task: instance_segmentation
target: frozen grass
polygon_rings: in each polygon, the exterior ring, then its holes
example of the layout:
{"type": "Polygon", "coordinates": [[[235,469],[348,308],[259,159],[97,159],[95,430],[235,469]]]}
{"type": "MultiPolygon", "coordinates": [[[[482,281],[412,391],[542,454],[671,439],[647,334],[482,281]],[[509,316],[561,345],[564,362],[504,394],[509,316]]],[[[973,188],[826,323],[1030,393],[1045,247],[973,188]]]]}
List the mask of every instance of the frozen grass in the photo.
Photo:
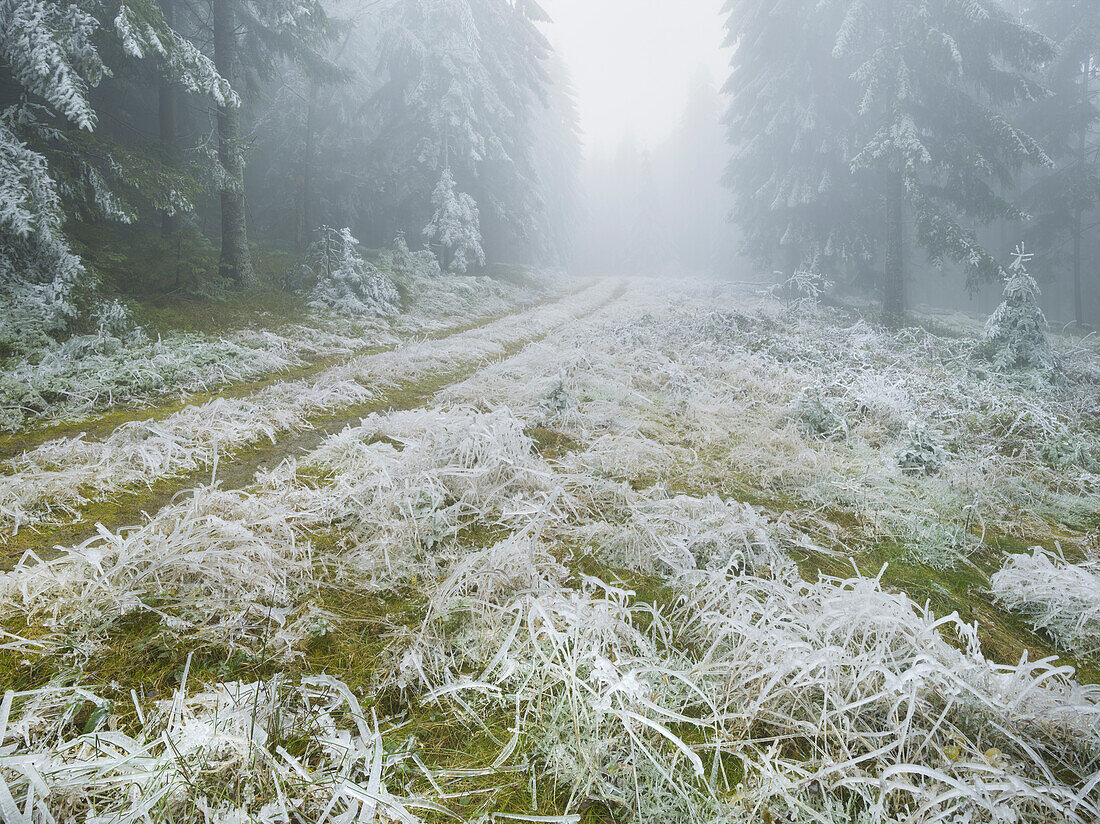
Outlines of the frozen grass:
{"type": "Polygon", "coordinates": [[[390,319],[333,317],[330,313],[315,312],[302,323],[262,331],[244,330],[220,337],[194,333],[169,332],[154,339],[132,329],[101,328],[96,334],[79,336],[41,351],[33,358],[10,364],[0,379],[0,430],[13,430],[37,421],[76,420],[119,405],[147,404],[170,395],[180,396],[214,390],[236,382],[251,381],[312,362],[348,355],[372,346],[395,345],[402,338],[442,331],[475,318],[487,318],[507,313],[547,293],[550,284],[513,285],[484,278],[443,278],[430,282],[422,277],[407,284],[408,303],[403,313],[390,319]]]}
{"type": "Polygon", "coordinates": [[[81,437],[56,439],[5,463],[10,473],[0,477],[0,514],[13,528],[45,522],[52,512],[69,513],[96,496],[212,465],[219,455],[264,438],[274,441],[280,433],[308,427],[311,415],[378,400],[395,387],[507,354],[508,348],[539,335],[544,335],[612,295],[614,284],[599,284],[546,307],[505,317],[484,326],[438,339],[417,341],[383,353],[362,355],[308,379],[276,383],[245,398],[218,398],[203,405],[186,408],[159,421],[126,423],[102,441],[87,441],[81,437]]]}
{"type": "MultiPolygon", "coordinates": [[[[177,655],[219,644],[285,669],[287,676],[182,686],[167,704],[128,695],[127,684],[10,692],[0,748],[0,804],[14,822],[78,819],[94,807],[98,820],[237,822],[247,820],[439,820],[461,803],[465,820],[580,823],[582,815],[649,823],[775,821],[824,824],[1092,822],[1100,818],[1100,688],[1080,685],[1056,660],[998,665],[985,657],[976,628],[952,614],[939,615],[858,572],[802,580],[796,560],[848,550],[849,529],[829,531],[829,548],[819,544],[822,520],[679,490],[709,478],[737,481],[766,470],[793,487],[808,465],[817,473],[807,498],[872,454],[880,464],[871,503],[900,518],[903,495],[918,509],[966,450],[952,444],[951,416],[927,414],[929,400],[877,362],[856,371],[896,386],[879,405],[933,416],[948,445],[940,474],[907,474],[897,464],[898,440],[859,418],[840,441],[805,433],[789,417],[812,368],[740,349],[757,319],[683,322],[717,298],[704,292],[672,299],[646,283],[586,320],[564,319],[554,337],[484,369],[426,409],[371,416],[236,493],[207,488],[163,511],[141,530],[102,537],[44,564],[30,558],[0,580],[7,650],[70,667],[65,684],[81,683],[79,645],[105,655],[123,610],[151,615],[179,641],[177,655]],[[386,650],[365,670],[318,678],[309,651],[315,638],[360,620],[317,595],[330,588],[415,605],[416,619],[379,628],[369,641],[386,650]],[[433,725],[487,742],[485,760],[436,763],[411,731],[426,735],[433,725]],[[565,433],[567,447],[545,458],[530,435],[536,427],[565,433]],[[779,448],[751,424],[781,419],[779,448]],[[351,680],[368,686],[361,695],[341,686],[351,680]],[[495,782],[455,789],[454,780],[495,782]]],[[[989,479],[1006,486],[1025,463],[990,461],[989,479]]],[[[1063,388],[1030,401],[1065,416],[1063,388]]],[[[868,329],[868,350],[895,345],[868,329]]]]}
{"type": "Polygon", "coordinates": [[[84,689],[56,688],[6,695],[0,713],[0,813],[7,824],[30,824],[45,821],[84,821],[94,824],[127,821],[231,823],[306,820],[318,822],[417,821],[410,808],[439,808],[433,801],[396,797],[386,789],[397,769],[411,760],[409,753],[386,753],[378,719],[367,716],[357,697],[337,679],[316,675],[291,686],[278,679],[267,682],[218,684],[188,696],[186,674],[174,698],[142,708],[136,695],[132,698],[140,723],[134,736],[111,726],[112,703],[84,689]],[[86,707],[89,715],[81,730],[79,720],[86,707]]]}
{"type": "Polygon", "coordinates": [[[963,563],[983,534],[1006,534],[1042,540],[1060,523],[1082,528],[1095,516],[1100,483],[1100,435],[1094,411],[1097,353],[1072,340],[1055,341],[1066,377],[1037,385],[990,372],[973,355],[973,340],[939,337],[917,328],[891,334],[833,310],[810,314],[786,311],[777,303],[715,288],[709,292],[641,292],[527,355],[527,361],[485,372],[449,393],[456,401],[491,396],[589,446],[581,462],[642,481],[645,466],[662,468],[652,479],[697,488],[732,478],[767,499],[816,513],[842,513],[863,540],[903,545],[915,560],[947,568],[963,563]]]}
{"type": "Polygon", "coordinates": [[[1088,561],[1078,564],[1068,563],[1064,558],[1037,547],[1029,554],[1012,555],[1001,569],[991,577],[992,590],[998,602],[1007,608],[1027,615],[1035,627],[1050,634],[1061,648],[1086,656],[1100,656],[1100,562],[1088,561]]]}

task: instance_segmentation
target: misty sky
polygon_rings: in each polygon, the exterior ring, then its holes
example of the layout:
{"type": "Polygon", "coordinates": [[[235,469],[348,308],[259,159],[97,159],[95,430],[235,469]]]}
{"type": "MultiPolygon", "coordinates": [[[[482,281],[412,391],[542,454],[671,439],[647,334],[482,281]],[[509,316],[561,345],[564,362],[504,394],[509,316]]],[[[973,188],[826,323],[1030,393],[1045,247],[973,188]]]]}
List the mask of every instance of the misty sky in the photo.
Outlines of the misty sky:
{"type": "Polygon", "coordinates": [[[645,144],[654,145],[669,133],[679,118],[688,86],[700,67],[706,66],[720,85],[724,80],[729,60],[721,49],[723,34],[720,10],[723,0],[543,0],[542,5],[556,22],[546,31],[574,73],[588,152],[614,146],[629,132],[645,144]]]}

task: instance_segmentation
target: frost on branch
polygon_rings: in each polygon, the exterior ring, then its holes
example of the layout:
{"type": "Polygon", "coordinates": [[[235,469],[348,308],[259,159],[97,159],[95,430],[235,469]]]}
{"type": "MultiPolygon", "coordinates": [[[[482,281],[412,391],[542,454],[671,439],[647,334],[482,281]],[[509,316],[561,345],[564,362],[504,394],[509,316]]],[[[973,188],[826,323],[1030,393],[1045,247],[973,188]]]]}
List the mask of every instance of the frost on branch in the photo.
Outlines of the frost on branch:
{"type": "Polygon", "coordinates": [[[12,126],[14,111],[10,109],[0,116],[0,289],[7,298],[8,308],[0,317],[0,347],[16,352],[31,351],[47,342],[47,334],[63,329],[76,312],[68,299],[71,288],[85,272],[81,263],[71,252],[61,232],[62,215],[57,188],[50,176],[44,157],[31,149],[18,137],[12,126]]]}
{"type": "Polygon", "coordinates": [[[212,60],[201,52],[196,46],[170,28],[156,6],[122,3],[114,20],[115,29],[124,50],[130,56],[137,59],[156,57],[160,59],[164,74],[188,92],[207,98],[217,106],[239,106],[240,99],[227,80],[218,73],[212,60]]]}
{"type": "Polygon", "coordinates": [[[314,279],[311,307],[333,310],[341,314],[359,315],[392,316],[399,311],[400,297],[394,284],[377,268],[363,259],[359,251],[359,242],[347,228],[337,230],[323,225],[319,231],[319,238],[310,247],[300,265],[302,276],[314,279]]]}
{"type": "Polygon", "coordinates": [[[485,255],[481,245],[480,218],[477,204],[470,195],[456,191],[456,184],[450,168],[445,168],[432,197],[432,203],[435,211],[430,223],[424,228],[424,234],[430,243],[441,248],[444,268],[453,273],[463,274],[473,262],[483,266],[485,262],[485,255]]]}
{"type": "Polygon", "coordinates": [[[1037,301],[1041,290],[1028,272],[1027,265],[1034,256],[1026,254],[1022,245],[1016,247],[1004,289],[1004,300],[987,322],[980,352],[1000,371],[1010,371],[1031,369],[1048,370],[1056,364],[1045,334],[1046,319],[1037,301]]]}
{"type": "Polygon", "coordinates": [[[62,4],[45,0],[5,0],[0,5],[0,56],[18,86],[42,98],[60,115],[80,128],[91,131],[96,123],[96,116],[87,95],[89,87],[95,86],[108,72],[93,41],[99,27],[87,0],[62,4]]]}

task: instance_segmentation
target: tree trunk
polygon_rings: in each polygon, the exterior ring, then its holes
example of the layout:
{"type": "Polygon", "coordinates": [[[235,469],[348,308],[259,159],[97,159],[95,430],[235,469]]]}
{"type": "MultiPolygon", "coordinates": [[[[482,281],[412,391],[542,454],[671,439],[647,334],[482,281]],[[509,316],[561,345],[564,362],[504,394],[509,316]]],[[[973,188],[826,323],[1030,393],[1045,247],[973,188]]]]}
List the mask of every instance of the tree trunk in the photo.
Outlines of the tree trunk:
{"type": "MultiPolygon", "coordinates": [[[[219,270],[221,275],[230,279],[240,286],[253,285],[256,280],[247,240],[244,182],[244,166],[241,143],[240,109],[233,107],[219,107],[217,116],[219,137],[218,156],[227,180],[221,194],[222,247],[219,270]]],[[[236,81],[237,45],[235,17],[235,0],[212,0],[215,61],[216,70],[232,84],[236,81]]]]}
{"type": "MultiPolygon", "coordinates": [[[[158,96],[159,112],[159,136],[169,162],[175,165],[178,159],[178,91],[176,85],[166,77],[161,77],[159,84],[158,96]]],[[[178,212],[164,211],[162,215],[162,236],[169,238],[181,230],[181,217],[178,212]]],[[[160,6],[165,20],[169,27],[174,28],[174,0],[160,0],[160,6]]]]}
{"type": "MultiPolygon", "coordinates": [[[[1078,202],[1074,207],[1073,225],[1074,310],[1077,329],[1083,328],[1085,320],[1082,281],[1083,276],[1082,269],[1083,206],[1078,202]]],[[[1087,173],[1087,148],[1090,102],[1090,84],[1091,54],[1086,51],[1083,61],[1082,90],[1082,121],[1080,129],[1078,152],[1078,179],[1085,180],[1087,173]]]]}
{"type": "Polygon", "coordinates": [[[905,224],[904,220],[905,190],[904,177],[900,170],[891,169],[887,172],[886,193],[886,244],[885,271],[883,295],[883,309],[884,321],[891,326],[897,326],[903,322],[905,310],[905,279],[904,262],[905,224]]]}
{"type": "Polygon", "coordinates": [[[314,213],[314,168],[316,116],[318,89],[315,83],[311,83],[307,113],[305,143],[300,180],[299,208],[296,246],[300,251],[308,245],[310,234],[317,228],[314,213]]]}

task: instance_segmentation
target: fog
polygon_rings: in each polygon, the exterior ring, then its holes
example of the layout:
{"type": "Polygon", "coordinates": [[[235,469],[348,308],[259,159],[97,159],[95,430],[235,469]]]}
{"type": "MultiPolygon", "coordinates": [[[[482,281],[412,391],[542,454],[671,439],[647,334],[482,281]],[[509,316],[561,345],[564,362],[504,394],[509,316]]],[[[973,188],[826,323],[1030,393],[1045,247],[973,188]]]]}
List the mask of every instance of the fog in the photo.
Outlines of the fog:
{"type": "MultiPolygon", "coordinates": [[[[814,281],[836,296],[877,304],[895,321],[923,302],[989,313],[998,303],[1018,244],[1025,247],[1050,318],[1083,326],[1097,319],[1100,136],[1095,54],[1100,3],[1046,0],[976,0],[972,3],[758,0],[352,0],[163,0],[121,6],[113,17],[92,0],[71,33],[56,4],[12,0],[0,98],[7,116],[2,154],[17,185],[0,205],[10,239],[5,282],[29,300],[47,338],[95,300],[79,296],[87,281],[115,290],[200,293],[258,282],[253,253],[303,257],[327,232],[344,230],[374,259],[403,243],[460,275],[522,265],[579,275],[705,276],[769,282],[814,281]],[[152,268],[117,256],[116,247],[170,245],[176,264],[152,268]]],[[[300,277],[287,273],[280,286],[297,287],[300,277]]]]}
{"type": "Polygon", "coordinates": [[[1100,0],[0,0],[0,824],[508,824],[1100,824],[1100,75],[1100,0]]]}
{"type": "Polygon", "coordinates": [[[720,84],[728,70],[729,53],[721,47],[724,39],[720,14],[721,0],[680,0],[671,14],[669,3],[658,0],[546,0],[544,7],[554,22],[546,28],[549,37],[569,67],[576,87],[584,141],[589,155],[611,152],[628,136],[651,149],[669,136],[683,115],[693,77],[704,69],[720,84]]]}

